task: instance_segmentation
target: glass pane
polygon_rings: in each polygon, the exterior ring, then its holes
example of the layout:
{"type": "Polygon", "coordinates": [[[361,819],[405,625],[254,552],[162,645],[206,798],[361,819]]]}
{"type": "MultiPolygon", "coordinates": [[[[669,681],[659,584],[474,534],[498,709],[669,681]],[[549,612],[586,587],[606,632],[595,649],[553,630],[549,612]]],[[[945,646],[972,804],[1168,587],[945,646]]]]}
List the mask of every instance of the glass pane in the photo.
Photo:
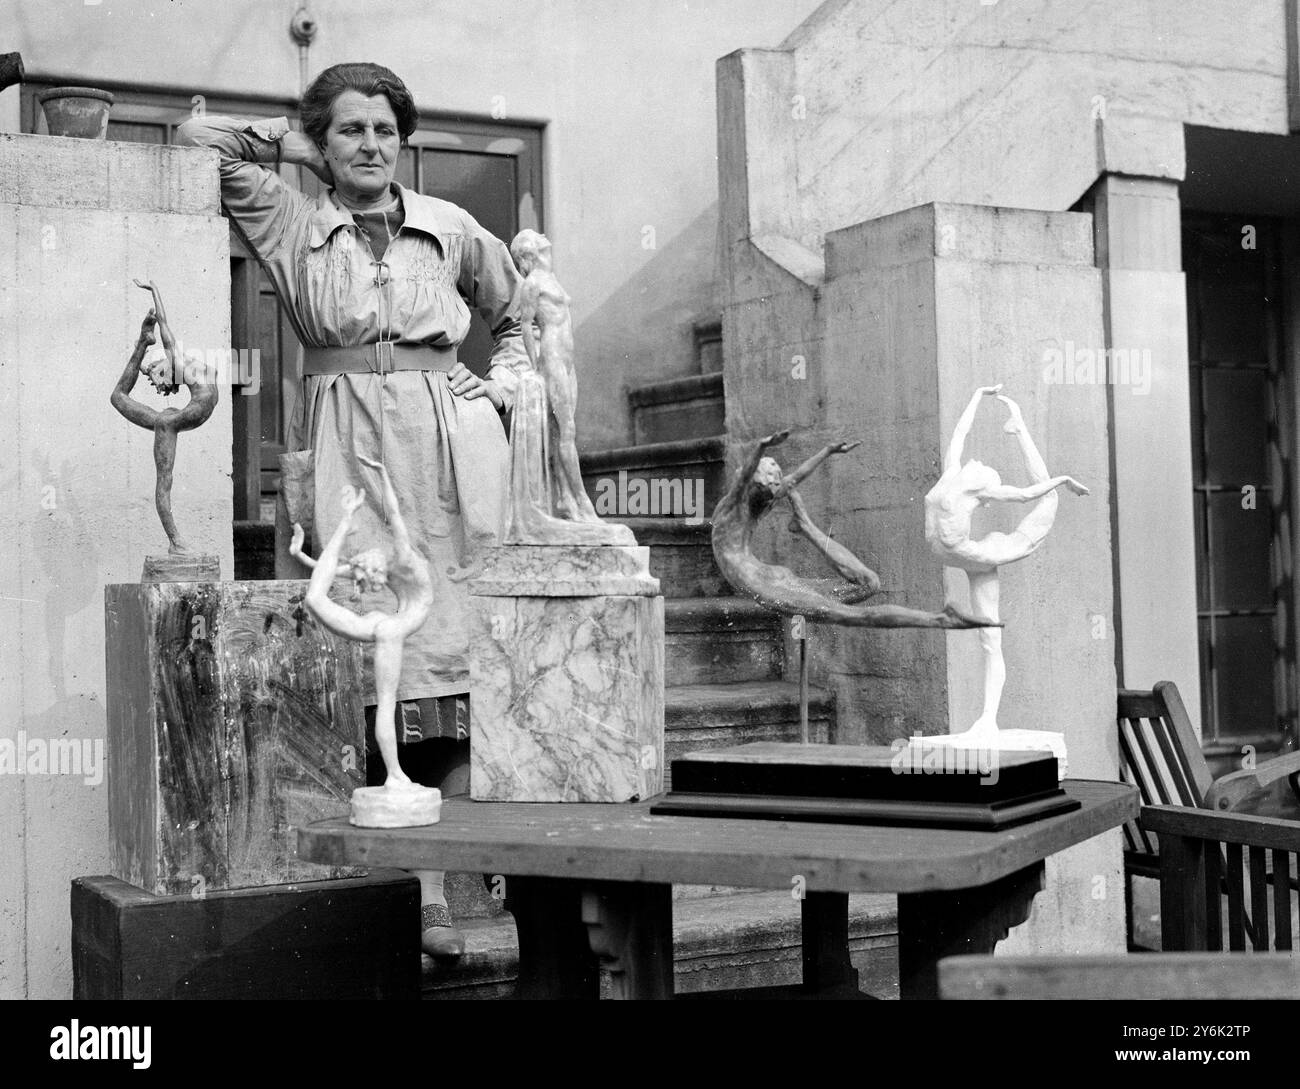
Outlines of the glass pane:
{"type": "Polygon", "coordinates": [[[464,208],[492,233],[508,243],[516,232],[517,202],[515,175],[515,161],[512,157],[436,149],[424,149],[422,187],[424,193],[450,201],[464,208]]]}
{"type": "Polygon", "coordinates": [[[261,291],[258,298],[257,330],[255,347],[261,350],[260,358],[262,370],[260,391],[261,437],[263,442],[275,443],[281,441],[280,424],[280,379],[281,373],[279,304],[274,292],[261,291]]]}
{"type": "Polygon", "coordinates": [[[1247,610],[1273,607],[1273,593],[1271,569],[1272,517],[1268,492],[1256,493],[1254,509],[1243,509],[1243,497],[1238,492],[1214,493],[1209,498],[1210,524],[1209,553],[1209,573],[1212,580],[1212,605],[1213,609],[1247,610]]]}
{"type": "Polygon", "coordinates": [[[1185,274],[1186,306],[1188,321],[1188,344],[1189,358],[1195,362],[1203,358],[1200,341],[1200,330],[1198,302],[1198,289],[1200,281],[1200,256],[1196,234],[1185,229],[1182,242],[1185,274]]]}
{"type": "Polygon", "coordinates": [[[402,148],[399,154],[394,175],[394,180],[405,188],[416,189],[416,173],[415,169],[417,152],[414,148],[402,148]]]}
{"type": "Polygon", "coordinates": [[[1202,371],[1200,367],[1192,366],[1189,375],[1189,389],[1191,408],[1191,427],[1193,470],[1193,480],[1195,484],[1205,484],[1204,432],[1203,407],[1201,389],[1201,379],[1202,371]]]}
{"type": "Polygon", "coordinates": [[[166,126],[159,124],[117,122],[110,120],[105,139],[112,141],[135,142],[155,144],[166,144],[166,126]]]}
{"type": "Polygon", "coordinates": [[[1207,740],[1218,736],[1215,708],[1211,649],[1214,620],[1202,617],[1198,622],[1198,641],[1200,676],[1200,697],[1202,720],[1202,737],[1207,740]]]}
{"type": "Polygon", "coordinates": [[[1209,567],[1207,533],[1207,495],[1203,492],[1198,492],[1193,495],[1194,507],[1194,525],[1196,548],[1197,606],[1199,611],[1208,611],[1211,607],[1209,580],[1209,567]]]}
{"type": "Polygon", "coordinates": [[[1267,362],[1264,275],[1266,258],[1262,247],[1254,250],[1242,250],[1239,228],[1235,234],[1230,223],[1219,235],[1202,237],[1202,260],[1200,264],[1197,298],[1202,360],[1263,364],[1267,362]]]}
{"type": "Polygon", "coordinates": [[[1216,715],[1218,736],[1227,737],[1269,732],[1276,729],[1274,702],[1274,643],[1271,617],[1216,618],[1214,625],[1213,663],[1216,676],[1216,715]]]}
{"type": "Polygon", "coordinates": [[[1268,437],[1268,375],[1266,371],[1214,368],[1202,368],[1204,403],[1204,419],[1208,482],[1238,486],[1245,484],[1259,485],[1268,482],[1266,453],[1268,437]]]}

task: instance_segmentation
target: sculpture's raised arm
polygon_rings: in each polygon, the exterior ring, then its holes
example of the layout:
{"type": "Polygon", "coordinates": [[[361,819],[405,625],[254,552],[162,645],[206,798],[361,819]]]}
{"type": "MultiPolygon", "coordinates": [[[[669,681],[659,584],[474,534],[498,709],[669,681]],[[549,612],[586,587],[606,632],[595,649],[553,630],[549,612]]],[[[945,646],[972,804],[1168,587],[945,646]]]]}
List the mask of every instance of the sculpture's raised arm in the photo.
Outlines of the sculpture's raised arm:
{"type": "Polygon", "coordinates": [[[158,411],[138,401],[130,396],[140,376],[140,365],[149,347],[155,343],[154,329],[156,324],[155,310],[151,310],[142,323],[140,333],[133,351],[110,397],[111,404],[117,411],[131,422],[143,428],[153,429],[158,420],[158,411]]]}
{"type": "Polygon", "coordinates": [[[982,387],[976,390],[971,400],[963,411],[954,429],[952,437],[944,459],[943,468],[944,473],[955,472],[961,468],[961,458],[965,442],[971,429],[981,401],[983,397],[998,395],[1003,387],[999,384],[995,386],[982,387]]]}

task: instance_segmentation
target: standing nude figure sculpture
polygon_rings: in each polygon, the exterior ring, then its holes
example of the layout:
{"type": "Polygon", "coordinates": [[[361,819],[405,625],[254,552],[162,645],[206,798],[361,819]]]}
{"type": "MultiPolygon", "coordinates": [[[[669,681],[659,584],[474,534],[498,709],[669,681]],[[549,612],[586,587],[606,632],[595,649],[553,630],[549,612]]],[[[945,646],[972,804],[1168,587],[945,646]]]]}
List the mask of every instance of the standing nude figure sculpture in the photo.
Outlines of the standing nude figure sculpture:
{"type": "Polygon", "coordinates": [[[178,356],[176,343],[166,318],[160,294],[155,284],[135,281],[136,285],[153,293],[154,305],[144,319],[134,350],[110,398],[113,407],[129,421],[154,433],[154,456],[156,471],[155,503],[158,515],[169,541],[169,555],[188,556],[192,551],[178,532],[172,512],[171,494],[178,433],[198,427],[210,417],[218,401],[218,388],[210,379],[202,360],[183,360],[178,356]],[[168,395],[178,391],[182,380],[190,392],[190,401],[182,408],[156,409],[134,399],[131,394],[141,374],[145,375],[159,392],[168,395]],[[161,335],[165,356],[146,366],[143,359],[149,347],[157,342],[154,326],[161,335]]]}
{"type": "Polygon", "coordinates": [[[841,443],[825,447],[789,475],[783,475],[780,466],[764,451],[785,441],[790,432],[782,431],[761,439],[713,512],[712,546],[719,568],[733,587],[773,611],[814,621],[852,626],[963,629],[998,623],[965,615],[950,604],[937,614],[894,604],[860,605],[881,589],[880,578],[845,547],[835,542],[812,522],[795,487],[832,455],[850,451],[859,443],[841,443]],[[752,536],[759,521],[780,498],[790,501],[793,511],[791,530],[806,537],[838,572],[844,581],[803,579],[784,566],[762,562],[752,552],[752,536]]]}
{"type": "Polygon", "coordinates": [[[525,350],[533,371],[520,376],[512,422],[512,463],[510,509],[506,543],[635,544],[629,528],[604,521],[597,515],[584,487],[576,447],[575,423],[577,391],[570,298],[552,271],[550,240],[527,228],[515,236],[509,250],[522,276],[519,318],[525,350]]]}
{"type": "MultiPolygon", "coordinates": [[[[1056,490],[1063,485],[1078,495],[1088,495],[1090,490],[1069,476],[1050,476],[1044,461],[1028,433],[1019,405],[1001,393],[1002,385],[979,388],[959,418],[947,451],[940,479],[925,498],[925,538],[947,566],[964,570],[969,578],[971,611],[985,621],[999,621],[999,567],[1027,558],[1041,546],[1053,525],[1058,505],[1056,490]],[[997,472],[976,460],[960,463],[963,449],[982,399],[994,395],[1010,412],[1003,429],[1017,439],[1033,483],[1024,488],[1003,484],[997,472]],[[992,532],[978,539],[971,536],[973,512],[979,507],[993,501],[1036,503],[1012,533],[992,532]]],[[[973,741],[994,739],[998,728],[996,719],[1006,675],[1000,628],[991,626],[978,633],[984,662],[984,696],[982,714],[963,736],[973,741]]]]}
{"type": "Polygon", "coordinates": [[[384,511],[390,512],[394,546],[391,556],[373,548],[342,562],[341,555],[355,512],[365,504],[365,493],[345,486],[342,492],[342,518],[319,558],[314,561],[302,551],[304,535],[301,525],[295,524],[289,552],[313,570],[303,604],[325,628],[347,639],[374,645],[373,671],[377,699],[376,740],[384,760],[387,777],[383,787],[359,788],[353,795],[352,823],[368,827],[407,826],[437,822],[440,791],[415,784],[401,769],[397,755],[395,707],[405,639],[425,624],[433,604],[432,581],[426,560],[414,549],[386,468],[380,463],[359,455],[360,462],[380,475],[384,511]],[[398,609],[394,615],[376,609],[361,615],[330,599],[329,591],[338,574],[352,575],[360,591],[390,588],[397,597],[398,609]]]}

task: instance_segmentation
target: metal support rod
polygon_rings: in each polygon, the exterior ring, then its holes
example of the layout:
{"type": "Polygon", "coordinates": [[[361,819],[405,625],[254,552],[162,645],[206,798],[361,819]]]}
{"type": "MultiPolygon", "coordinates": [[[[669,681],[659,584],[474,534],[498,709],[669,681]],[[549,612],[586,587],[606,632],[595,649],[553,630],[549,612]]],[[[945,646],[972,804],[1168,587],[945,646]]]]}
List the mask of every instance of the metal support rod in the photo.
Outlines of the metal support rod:
{"type": "Polygon", "coordinates": [[[800,654],[799,681],[799,701],[801,740],[805,745],[809,742],[809,716],[808,712],[809,698],[807,642],[807,629],[805,619],[801,616],[794,619],[793,630],[799,642],[800,654]]]}

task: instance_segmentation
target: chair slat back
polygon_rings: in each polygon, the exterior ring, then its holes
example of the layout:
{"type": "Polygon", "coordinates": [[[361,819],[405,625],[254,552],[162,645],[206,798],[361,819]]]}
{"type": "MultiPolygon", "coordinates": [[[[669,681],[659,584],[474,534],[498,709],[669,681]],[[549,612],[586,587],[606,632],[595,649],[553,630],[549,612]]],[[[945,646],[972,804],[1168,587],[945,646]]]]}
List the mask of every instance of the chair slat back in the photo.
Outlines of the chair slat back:
{"type": "MultiPolygon", "coordinates": [[[[1143,805],[1175,805],[1201,808],[1212,779],[1176,686],[1164,680],[1150,691],[1124,690],[1119,691],[1117,720],[1121,777],[1139,790],[1143,805]]],[[[1124,824],[1125,850],[1132,856],[1155,856],[1158,852],[1158,842],[1141,826],[1140,817],[1124,824]]]]}

